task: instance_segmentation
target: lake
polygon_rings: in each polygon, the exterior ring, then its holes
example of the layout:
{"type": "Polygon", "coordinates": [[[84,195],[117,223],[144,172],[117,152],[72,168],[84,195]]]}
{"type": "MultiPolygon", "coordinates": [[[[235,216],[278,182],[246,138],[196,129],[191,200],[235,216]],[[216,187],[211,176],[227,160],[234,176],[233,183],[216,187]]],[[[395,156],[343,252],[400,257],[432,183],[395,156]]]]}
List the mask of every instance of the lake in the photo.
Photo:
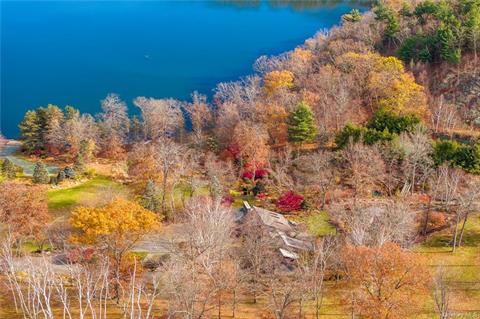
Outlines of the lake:
{"type": "Polygon", "coordinates": [[[100,100],[110,92],[119,94],[132,109],[132,101],[136,96],[188,99],[192,91],[196,90],[210,96],[217,82],[235,80],[242,76],[252,73],[252,65],[256,58],[262,55],[273,55],[290,50],[321,29],[328,28],[339,23],[341,15],[350,11],[352,7],[363,8],[348,2],[320,2],[310,1],[178,1],[69,1],[49,2],[1,1],[1,132],[8,137],[18,137],[18,126],[26,110],[52,103],[60,106],[71,105],[78,108],[83,112],[98,113],[100,109],[100,100]]]}

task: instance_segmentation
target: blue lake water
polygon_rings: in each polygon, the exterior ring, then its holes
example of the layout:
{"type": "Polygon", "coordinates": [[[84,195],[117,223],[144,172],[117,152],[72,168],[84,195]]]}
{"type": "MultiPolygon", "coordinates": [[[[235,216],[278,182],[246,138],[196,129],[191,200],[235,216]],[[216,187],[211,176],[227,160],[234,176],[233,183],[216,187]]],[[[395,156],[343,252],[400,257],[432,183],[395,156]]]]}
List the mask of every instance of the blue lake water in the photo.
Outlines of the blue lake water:
{"type": "Polygon", "coordinates": [[[292,49],[319,30],[339,23],[341,15],[350,11],[354,5],[342,1],[331,4],[302,5],[300,1],[250,1],[246,2],[206,1],[71,1],[49,2],[1,1],[1,114],[1,132],[8,137],[15,137],[19,134],[17,126],[26,110],[51,103],[61,106],[72,105],[84,112],[97,113],[100,109],[100,100],[110,92],[117,93],[133,108],[131,101],[135,96],[187,98],[195,90],[210,96],[217,82],[233,80],[253,72],[251,67],[257,56],[276,54],[292,49]]]}

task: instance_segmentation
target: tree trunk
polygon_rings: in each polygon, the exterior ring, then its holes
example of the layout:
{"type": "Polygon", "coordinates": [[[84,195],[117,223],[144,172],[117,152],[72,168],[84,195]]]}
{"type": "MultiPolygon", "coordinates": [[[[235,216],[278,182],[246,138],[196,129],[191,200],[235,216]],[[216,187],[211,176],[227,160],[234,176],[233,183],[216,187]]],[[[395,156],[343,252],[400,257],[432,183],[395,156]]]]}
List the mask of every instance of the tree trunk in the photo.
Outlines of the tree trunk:
{"type": "Polygon", "coordinates": [[[469,213],[466,213],[464,219],[462,227],[460,233],[458,243],[458,247],[460,247],[462,243],[463,236],[465,228],[465,226],[467,222],[469,215],[469,213]]]}
{"type": "Polygon", "coordinates": [[[457,214],[455,227],[454,234],[452,240],[452,252],[455,252],[457,244],[458,227],[460,215],[458,214],[457,214]]]}

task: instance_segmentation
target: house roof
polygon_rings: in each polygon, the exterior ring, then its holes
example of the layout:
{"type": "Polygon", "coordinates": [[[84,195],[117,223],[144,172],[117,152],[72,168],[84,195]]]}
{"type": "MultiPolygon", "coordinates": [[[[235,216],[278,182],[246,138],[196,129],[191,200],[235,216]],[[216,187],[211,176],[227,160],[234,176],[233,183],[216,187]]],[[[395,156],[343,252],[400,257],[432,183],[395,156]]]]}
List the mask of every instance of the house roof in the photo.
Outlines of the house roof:
{"type": "Polygon", "coordinates": [[[290,232],[294,230],[293,229],[291,225],[287,219],[282,215],[274,212],[269,211],[265,209],[254,206],[253,207],[253,208],[256,212],[262,221],[265,225],[273,228],[279,230],[286,232],[290,232]]]}

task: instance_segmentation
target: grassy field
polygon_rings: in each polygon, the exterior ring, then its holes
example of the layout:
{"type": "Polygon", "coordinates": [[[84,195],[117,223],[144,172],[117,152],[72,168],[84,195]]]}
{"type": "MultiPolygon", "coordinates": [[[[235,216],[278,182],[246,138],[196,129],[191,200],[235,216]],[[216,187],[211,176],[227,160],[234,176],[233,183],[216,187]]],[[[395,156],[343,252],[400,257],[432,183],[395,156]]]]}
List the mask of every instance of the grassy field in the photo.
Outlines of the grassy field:
{"type": "Polygon", "coordinates": [[[97,177],[75,186],[63,188],[53,189],[49,190],[47,195],[48,199],[48,206],[51,213],[55,215],[66,213],[76,206],[79,205],[90,205],[102,200],[102,195],[107,196],[118,193],[118,194],[127,192],[123,186],[107,177],[101,176],[97,176],[97,177]]]}
{"type": "MultiPolygon", "coordinates": [[[[416,247],[414,251],[423,256],[426,263],[434,274],[439,266],[443,266],[447,273],[449,285],[451,286],[452,290],[453,299],[451,303],[453,309],[456,313],[463,314],[468,318],[480,318],[480,213],[471,216],[467,223],[462,245],[455,253],[452,253],[449,243],[452,235],[452,230],[448,229],[435,234],[428,239],[425,243],[416,247]]],[[[432,311],[434,303],[429,295],[426,304],[426,311],[432,311]]],[[[428,315],[424,318],[436,318],[428,315]]]]}
{"type": "Polygon", "coordinates": [[[336,229],[329,221],[329,217],[326,211],[321,211],[308,216],[303,221],[307,226],[308,231],[311,235],[319,237],[329,235],[336,235],[336,229]]]}

